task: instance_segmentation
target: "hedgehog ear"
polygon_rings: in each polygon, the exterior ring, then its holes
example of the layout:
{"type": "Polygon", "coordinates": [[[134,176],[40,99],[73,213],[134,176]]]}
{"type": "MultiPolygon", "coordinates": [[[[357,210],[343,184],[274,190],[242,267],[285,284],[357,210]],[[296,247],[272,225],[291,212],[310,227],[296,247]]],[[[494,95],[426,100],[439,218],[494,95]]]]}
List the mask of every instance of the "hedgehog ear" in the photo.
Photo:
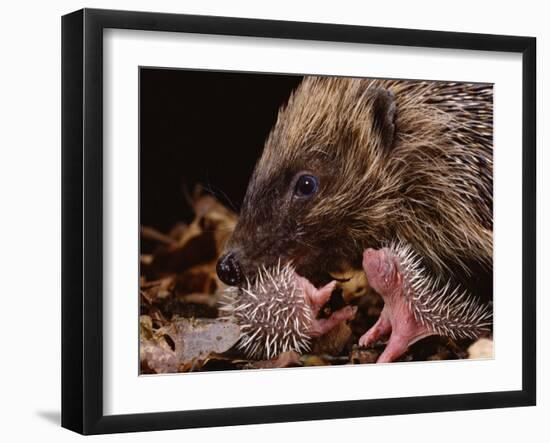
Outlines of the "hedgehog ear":
{"type": "Polygon", "coordinates": [[[388,89],[381,87],[376,87],[372,93],[374,97],[373,100],[373,121],[374,129],[380,136],[384,148],[389,150],[393,146],[395,131],[395,120],[396,106],[394,94],[388,89]]]}

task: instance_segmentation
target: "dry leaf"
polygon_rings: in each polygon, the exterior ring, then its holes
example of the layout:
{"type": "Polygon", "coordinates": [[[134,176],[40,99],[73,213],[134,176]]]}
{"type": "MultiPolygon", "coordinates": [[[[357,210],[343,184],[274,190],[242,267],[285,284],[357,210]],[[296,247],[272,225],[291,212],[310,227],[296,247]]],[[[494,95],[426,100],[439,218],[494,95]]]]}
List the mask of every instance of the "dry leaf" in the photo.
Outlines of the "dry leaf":
{"type": "Polygon", "coordinates": [[[351,328],[345,323],[341,323],[326,334],[314,340],[312,347],[312,354],[321,354],[338,355],[344,348],[348,342],[351,336],[351,328]]]}
{"type": "Polygon", "coordinates": [[[351,353],[350,358],[350,362],[353,364],[365,364],[376,363],[377,359],[382,352],[378,349],[369,348],[365,349],[358,346],[354,346],[351,353]]]}
{"type": "Polygon", "coordinates": [[[199,320],[179,319],[168,326],[157,329],[151,338],[147,338],[151,319],[147,316],[142,316],[140,320],[142,327],[141,331],[140,352],[142,366],[148,368],[157,373],[177,372],[182,368],[193,369],[212,354],[222,353],[230,349],[238,340],[240,336],[240,329],[238,325],[227,321],[203,319],[199,320]]]}
{"type": "Polygon", "coordinates": [[[277,356],[276,358],[269,360],[254,361],[249,364],[248,367],[257,369],[272,368],[283,368],[295,366],[300,366],[300,355],[294,351],[285,351],[277,356]]]}
{"type": "Polygon", "coordinates": [[[178,371],[179,363],[174,350],[173,352],[165,340],[142,340],[140,343],[140,358],[143,372],[164,373],[173,373],[178,371]]]}

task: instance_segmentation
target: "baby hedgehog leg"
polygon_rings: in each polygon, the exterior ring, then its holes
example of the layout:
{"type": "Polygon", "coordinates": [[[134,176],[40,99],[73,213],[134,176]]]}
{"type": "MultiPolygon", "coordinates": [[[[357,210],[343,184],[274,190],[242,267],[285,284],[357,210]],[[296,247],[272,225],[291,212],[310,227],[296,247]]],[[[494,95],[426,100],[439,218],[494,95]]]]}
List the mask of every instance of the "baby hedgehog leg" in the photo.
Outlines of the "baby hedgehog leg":
{"type": "Polygon", "coordinates": [[[413,343],[430,335],[441,335],[453,338],[476,338],[482,331],[490,329],[492,315],[490,310],[458,287],[451,287],[450,283],[442,285],[439,279],[434,279],[421,267],[421,259],[409,246],[399,243],[379,250],[367,249],[363,255],[363,264],[369,283],[382,297],[385,303],[378,322],[359,339],[360,346],[368,346],[383,337],[390,337],[385,349],[378,359],[380,363],[393,361],[403,354],[413,343]]]}
{"type": "Polygon", "coordinates": [[[302,287],[305,300],[308,304],[313,314],[313,319],[309,331],[309,337],[319,337],[325,334],[341,323],[354,318],[358,307],[347,306],[333,313],[330,317],[321,319],[316,318],[321,309],[328,301],[337,283],[334,281],[318,289],[305,278],[297,275],[297,283],[302,287]]]}

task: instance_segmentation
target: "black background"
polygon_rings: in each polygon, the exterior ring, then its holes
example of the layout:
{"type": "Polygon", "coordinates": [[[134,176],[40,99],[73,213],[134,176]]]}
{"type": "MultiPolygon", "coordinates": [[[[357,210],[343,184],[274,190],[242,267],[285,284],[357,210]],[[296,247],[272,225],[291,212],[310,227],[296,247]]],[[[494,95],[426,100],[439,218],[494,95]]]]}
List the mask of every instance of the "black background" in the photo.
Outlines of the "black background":
{"type": "Polygon", "coordinates": [[[225,204],[238,210],[243,198],[253,168],[262,151],[265,140],[276,120],[279,107],[285,103],[292,91],[302,80],[301,76],[147,68],[140,68],[140,221],[142,225],[151,226],[166,232],[178,221],[190,221],[193,215],[185,198],[185,188],[191,192],[196,183],[201,183],[212,192],[225,204]]]}

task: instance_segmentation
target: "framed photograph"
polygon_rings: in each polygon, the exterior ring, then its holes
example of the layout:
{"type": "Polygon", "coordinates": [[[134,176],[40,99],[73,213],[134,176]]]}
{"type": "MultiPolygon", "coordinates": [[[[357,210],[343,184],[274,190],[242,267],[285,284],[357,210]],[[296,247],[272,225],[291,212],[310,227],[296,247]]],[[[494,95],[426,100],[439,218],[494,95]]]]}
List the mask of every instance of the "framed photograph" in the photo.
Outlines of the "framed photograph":
{"type": "Polygon", "coordinates": [[[535,311],[536,291],[535,38],[202,16],[83,9],[62,17],[62,252],[62,426],[80,433],[92,434],[535,405],[536,399],[535,311]]]}

